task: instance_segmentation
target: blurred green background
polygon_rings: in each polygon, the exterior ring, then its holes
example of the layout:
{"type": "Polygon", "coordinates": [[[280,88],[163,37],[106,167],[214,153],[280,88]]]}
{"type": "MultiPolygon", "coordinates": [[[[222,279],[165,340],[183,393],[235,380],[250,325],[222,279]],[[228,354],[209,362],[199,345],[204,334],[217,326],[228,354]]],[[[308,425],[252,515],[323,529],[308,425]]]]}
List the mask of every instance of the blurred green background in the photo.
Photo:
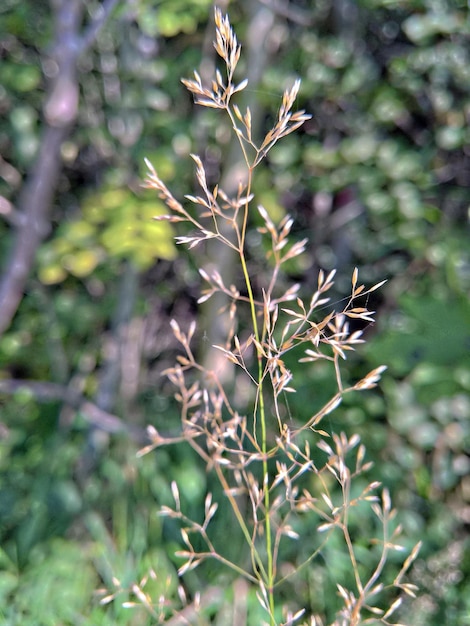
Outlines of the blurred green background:
{"type": "MultiPolygon", "coordinates": [[[[156,601],[165,588],[175,597],[178,529],[156,515],[160,505],[171,503],[170,481],[177,479],[187,511],[199,517],[207,490],[216,488],[188,447],[178,445],[137,459],[136,451],[145,444],[145,425],[152,424],[164,432],[177,432],[178,416],[170,385],[161,374],[179,352],[168,326],[173,317],[184,327],[197,316],[196,302],[202,284],[196,267],[206,261],[201,249],[197,262],[173,243],[171,226],[150,219],[164,210],[159,199],[141,188],[146,156],[179,199],[195,189],[189,152],[201,154],[212,184],[230,176],[232,142],[225,121],[212,111],[197,109],[179,81],[197,69],[205,78],[215,65],[213,7],[209,0],[119,0],[96,33],[89,29],[101,19],[99,1],[3,0],[0,15],[0,290],[6,286],[19,233],[32,233],[36,196],[28,197],[49,132],[55,126],[62,135],[53,176],[40,182],[51,191],[22,300],[0,339],[0,623],[12,626],[156,624],[143,609],[122,608],[129,586],[153,568],[158,575],[147,588],[156,601]],[[68,124],[56,121],[47,107],[61,71],[63,49],[86,33],[92,38],[76,61],[65,94],[77,93],[78,103],[68,124]],[[95,590],[113,589],[113,576],[124,590],[103,607],[95,590]],[[60,30],[73,6],[82,8],[74,31],[60,30]]],[[[301,77],[299,105],[314,116],[301,130],[278,143],[255,182],[257,198],[277,220],[288,211],[295,219],[294,237],[310,239],[309,251],[291,266],[289,279],[301,282],[305,294],[315,286],[317,269],[338,269],[335,299],[346,297],[354,266],[365,284],[389,280],[368,304],[377,311],[377,323],[366,329],[367,344],[350,360],[348,374],[353,381],[381,363],[388,366],[379,389],[350,397],[329,419],[328,430],[359,433],[375,466],[372,475],[390,489],[410,549],[420,538],[425,543],[409,578],[421,588],[417,601],[405,603],[399,618],[412,626],[470,625],[470,253],[470,9],[464,0],[299,0],[288,2],[242,0],[218,4],[229,14],[243,48],[238,76],[251,79],[244,98],[251,108],[259,136],[271,126],[284,89],[301,77]]],[[[333,583],[344,575],[333,544],[295,589],[298,605],[329,616],[335,591],[333,583]]],[[[233,579],[209,565],[185,577],[187,595],[210,588],[214,591],[210,606],[197,623],[228,624],[233,579]]],[[[335,383],[327,369],[292,365],[299,392],[289,398],[289,411],[300,422],[335,383]]],[[[262,252],[255,230],[248,240],[252,266],[262,279],[262,252]]],[[[214,522],[215,536],[224,540],[230,513],[223,508],[214,522]]],[[[246,590],[250,625],[262,621],[253,591],[246,590]]],[[[203,349],[205,318],[200,316],[194,349],[203,349]]]]}

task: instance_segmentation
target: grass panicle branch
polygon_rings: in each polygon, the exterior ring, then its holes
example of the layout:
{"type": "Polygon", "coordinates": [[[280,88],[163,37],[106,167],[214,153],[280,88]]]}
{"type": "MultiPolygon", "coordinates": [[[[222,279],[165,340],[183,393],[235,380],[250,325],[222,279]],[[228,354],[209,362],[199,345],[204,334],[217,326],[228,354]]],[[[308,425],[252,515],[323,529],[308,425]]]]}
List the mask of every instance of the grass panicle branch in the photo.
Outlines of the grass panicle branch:
{"type": "MultiPolygon", "coordinates": [[[[209,559],[215,559],[257,587],[257,593],[269,625],[302,623],[323,624],[308,607],[279,607],[278,589],[311,565],[334,534],[339,534],[354,577],[351,587],[338,580],[337,588],[342,604],[333,626],[357,626],[361,624],[392,624],[389,620],[401,603],[403,594],[413,596],[416,589],[402,580],[418,553],[418,546],[408,555],[398,575],[390,583],[383,580],[389,553],[402,550],[388,492],[376,481],[364,483],[365,474],[372,469],[358,435],[328,433],[323,426],[324,418],[339,407],[346,393],[375,388],[385,367],[377,368],[350,386],[343,381],[343,367],[349,353],[363,342],[362,331],[350,329],[350,320],[367,325],[374,322],[374,312],[367,309],[368,296],[385,282],[368,287],[360,283],[357,269],[352,273],[350,294],[336,310],[329,297],[336,273],[319,271],[316,291],[306,298],[297,283],[280,290],[279,283],[285,264],[306,252],[308,240],[290,242],[293,219],[287,215],[276,225],[264,206],[254,206],[253,179],[256,169],[277,142],[300,127],[310,116],[302,110],[293,111],[300,88],[300,80],[284,92],[275,123],[258,145],[253,139],[252,117],[249,108],[243,112],[231,99],[248,85],[246,80],[234,82],[241,49],[227,16],[215,9],[215,49],[225,66],[225,73],[217,70],[210,86],[203,85],[200,75],[182,81],[198,105],[216,109],[227,116],[245,159],[246,185],[241,185],[233,198],[217,186],[209,188],[202,158],[192,154],[199,191],[196,195],[186,195],[183,203],[175,199],[148,160],[145,186],[156,191],[171,213],[158,219],[187,223],[192,232],[176,239],[191,250],[212,238],[229,248],[238,260],[244,280],[243,288],[227,283],[217,270],[199,269],[206,286],[198,302],[208,301],[218,292],[226,296],[231,324],[225,344],[213,346],[254,389],[244,403],[224,387],[216,371],[207,371],[191,347],[197,326],[194,321],[185,333],[176,320],[170,325],[182,349],[175,365],[166,371],[181,409],[181,433],[173,438],[162,436],[153,425],[148,428],[150,444],[141,451],[143,455],[158,447],[181,441],[188,442],[219,480],[249,553],[249,566],[230,560],[211,535],[211,525],[219,507],[208,493],[202,522],[193,521],[182,511],[178,489],[173,483],[174,507],[165,506],[160,513],[179,522],[182,542],[180,577],[209,559]],[[303,423],[290,414],[286,397],[295,391],[295,377],[288,364],[294,356],[307,367],[320,360],[330,364],[337,391],[303,423]],[[258,230],[267,243],[269,280],[256,294],[246,249],[246,236],[255,210],[262,222],[258,230]],[[364,506],[376,520],[378,532],[368,543],[377,561],[368,569],[363,565],[351,531],[351,519],[364,511],[364,506]],[[309,515],[317,530],[318,542],[287,572],[282,565],[282,548],[286,543],[299,542],[298,522],[309,515]],[[248,335],[244,324],[247,312],[250,320],[248,335]]],[[[171,615],[165,599],[153,605],[140,584],[132,590],[137,599],[161,617],[164,609],[171,615]]]]}

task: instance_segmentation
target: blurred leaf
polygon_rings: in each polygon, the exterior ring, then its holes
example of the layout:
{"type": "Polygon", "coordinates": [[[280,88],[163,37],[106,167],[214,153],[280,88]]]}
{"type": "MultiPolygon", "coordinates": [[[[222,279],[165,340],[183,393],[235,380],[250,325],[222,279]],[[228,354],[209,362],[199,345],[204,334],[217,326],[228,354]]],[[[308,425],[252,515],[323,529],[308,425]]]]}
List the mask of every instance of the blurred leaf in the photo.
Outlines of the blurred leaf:
{"type": "Polygon", "coordinates": [[[457,32],[462,32],[468,29],[462,14],[450,13],[439,11],[426,13],[422,15],[414,14],[404,21],[403,28],[407,36],[414,42],[420,44],[426,40],[438,34],[443,34],[448,35],[457,32]]]}
{"type": "Polygon", "coordinates": [[[64,268],[77,277],[85,277],[92,273],[99,263],[101,255],[90,249],[88,250],[81,250],[64,256],[62,261],[64,268]]]}
{"type": "Polygon", "coordinates": [[[10,89],[20,93],[24,92],[28,92],[39,87],[42,77],[39,68],[33,65],[19,65],[13,62],[3,61],[0,67],[0,84],[2,84],[5,89],[10,89]]]}
{"type": "Polygon", "coordinates": [[[451,306],[447,301],[432,297],[404,293],[399,300],[399,307],[389,320],[388,326],[366,346],[366,351],[376,363],[379,357],[381,363],[385,362],[393,373],[400,376],[407,375],[418,363],[424,363],[440,365],[462,363],[469,360],[470,330],[468,322],[470,318],[470,303],[463,299],[454,299],[451,306]]]}

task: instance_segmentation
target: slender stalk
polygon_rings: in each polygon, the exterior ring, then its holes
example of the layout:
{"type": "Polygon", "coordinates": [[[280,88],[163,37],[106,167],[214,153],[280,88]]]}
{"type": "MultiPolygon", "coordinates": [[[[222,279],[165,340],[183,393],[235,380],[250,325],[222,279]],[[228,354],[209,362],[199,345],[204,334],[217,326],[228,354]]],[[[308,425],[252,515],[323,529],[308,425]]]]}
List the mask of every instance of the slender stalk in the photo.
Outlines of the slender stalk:
{"type": "MultiPolygon", "coordinates": [[[[246,262],[244,251],[245,238],[248,214],[248,199],[244,207],[243,221],[240,240],[240,259],[249,300],[254,334],[257,344],[258,376],[258,403],[261,434],[262,467],[265,514],[265,530],[267,561],[267,589],[269,604],[271,625],[275,626],[274,611],[275,604],[274,599],[274,570],[270,505],[268,462],[268,450],[266,416],[263,391],[263,357],[259,344],[260,337],[254,296],[251,281],[246,262]]],[[[250,167],[249,172],[247,191],[247,198],[250,197],[253,171],[250,167]]],[[[256,422],[256,418],[254,414],[254,429],[256,422]]]]}
{"type": "Polygon", "coordinates": [[[216,471],[219,480],[225,491],[225,493],[230,502],[233,511],[236,517],[240,527],[247,542],[251,549],[252,564],[255,571],[257,571],[267,580],[269,576],[265,569],[261,558],[255,546],[241,512],[235,499],[231,493],[230,488],[220,466],[216,466],[216,471]]]}

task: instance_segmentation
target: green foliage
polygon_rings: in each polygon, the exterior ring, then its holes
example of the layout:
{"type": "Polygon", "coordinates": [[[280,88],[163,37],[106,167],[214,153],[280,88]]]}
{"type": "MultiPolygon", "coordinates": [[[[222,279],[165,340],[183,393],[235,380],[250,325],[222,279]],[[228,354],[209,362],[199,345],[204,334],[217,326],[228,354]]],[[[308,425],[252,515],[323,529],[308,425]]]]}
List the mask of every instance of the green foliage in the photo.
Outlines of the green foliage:
{"type": "Polygon", "coordinates": [[[6,571],[0,573],[1,586],[4,592],[1,613],[3,623],[14,625],[31,625],[40,623],[46,626],[54,626],[59,620],[63,623],[72,624],[77,622],[83,609],[89,601],[89,589],[97,582],[95,570],[89,554],[78,544],[58,539],[54,539],[48,543],[47,553],[37,549],[32,557],[33,562],[21,579],[6,571]],[[8,598],[13,595],[17,598],[14,607],[7,608],[9,603],[8,598]]]}
{"type": "Polygon", "coordinates": [[[212,4],[211,0],[160,0],[157,4],[157,8],[152,11],[149,9],[143,11],[139,17],[139,23],[142,29],[146,34],[155,35],[159,34],[165,37],[172,37],[181,33],[185,33],[190,34],[195,32],[198,26],[198,22],[205,21],[212,4]]]}
{"type": "MultiPolygon", "coordinates": [[[[259,137],[269,128],[285,87],[302,77],[299,106],[314,115],[303,131],[275,146],[253,190],[276,224],[289,212],[296,220],[293,237],[313,241],[305,253],[285,266],[286,274],[310,290],[320,267],[348,277],[357,265],[366,284],[390,278],[380,294],[370,294],[378,325],[366,328],[367,344],[358,359],[350,359],[352,381],[379,364],[388,364],[380,394],[352,395],[327,420],[328,430],[361,434],[378,479],[389,486],[410,540],[425,539],[413,573],[422,593],[414,606],[407,605],[399,619],[415,625],[465,624],[468,620],[469,548],[465,530],[468,505],[468,475],[470,366],[468,359],[470,269],[468,215],[469,10],[465,1],[364,0],[358,3],[290,3],[290,19],[278,14],[261,49],[252,35],[255,15],[241,4],[230,8],[236,29],[245,42],[249,69],[260,69],[261,79],[249,81],[247,98],[257,115],[259,137]]],[[[62,148],[64,163],[49,230],[12,327],[0,338],[0,384],[11,379],[60,384],[95,403],[102,388],[107,359],[120,344],[124,383],[115,387],[110,412],[140,429],[149,421],[175,435],[178,427],[177,411],[160,373],[172,363],[176,348],[167,330],[170,317],[192,317],[201,279],[183,251],[176,256],[168,223],[152,221],[162,203],[138,190],[145,155],[179,196],[193,185],[188,152],[201,153],[214,183],[230,150],[226,125],[197,111],[177,78],[213,66],[213,51],[205,47],[212,3],[207,0],[120,2],[95,44],[79,61],[80,117],[62,148]],[[137,293],[118,341],[119,296],[131,264],[137,293]]],[[[158,597],[168,573],[175,596],[175,571],[182,563],[170,561],[178,537],[175,525],[148,522],[159,504],[171,505],[168,478],[180,481],[183,500],[192,514],[204,507],[205,490],[215,489],[196,459],[180,448],[137,466],[127,461],[136,452],[132,443],[126,454],[120,443],[94,451],[90,474],[83,478],[92,440],[87,414],[56,399],[46,401],[26,384],[13,393],[2,386],[0,428],[0,622],[13,625],[70,624],[110,625],[154,623],[145,613],[122,608],[119,599],[100,607],[92,591],[109,580],[110,561],[124,582],[142,577],[156,562],[163,572],[151,595],[158,597]],[[75,581],[73,563],[83,572],[75,581]]],[[[0,9],[0,253],[2,264],[12,247],[18,215],[15,207],[39,146],[44,128],[43,106],[51,75],[48,57],[54,32],[54,4],[43,0],[5,0],[0,9]]],[[[292,420],[306,420],[328,398],[334,384],[327,363],[297,366],[294,357],[287,361],[299,384],[286,409],[292,420]],[[312,399],[312,380],[318,384],[312,399]]],[[[326,591],[315,596],[317,612],[327,614],[336,598],[333,578],[346,572],[333,540],[325,557],[334,564],[330,570],[319,565],[282,593],[312,604],[312,589],[326,591]]],[[[254,228],[247,239],[249,259],[261,284],[267,270],[260,264],[266,250],[254,228]]],[[[232,585],[224,579],[225,591],[201,617],[217,613],[231,623],[232,585]]],[[[186,582],[188,594],[218,582],[219,570],[194,571],[186,582]]],[[[262,622],[258,602],[251,591],[244,595],[254,625],[262,622]]],[[[202,318],[197,350],[204,353],[213,327],[202,318]]],[[[213,523],[223,543],[229,512],[222,507],[213,523]]],[[[339,277],[333,299],[338,307],[348,288],[339,277]]],[[[101,3],[85,2],[84,23],[101,3]]],[[[241,553],[241,540],[231,534],[233,554],[241,553]]],[[[296,566],[293,554],[284,552],[286,567],[296,566]]],[[[263,226],[258,215],[249,226],[263,226]]]]}
{"type": "Polygon", "coordinates": [[[470,367],[468,344],[470,337],[468,323],[470,312],[470,305],[467,299],[451,297],[441,298],[437,296],[432,297],[405,293],[399,299],[397,312],[389,318],[387,326],[369,349],[372,359],[377,359],[379,355],[386,360],[393,375],[404,376],[417,366],[424,366],[430,373],[434,367],[441,375],[430,377],[428,393],[439,398],[443,388],[433,388],[441,377],[443,383],[448,377],[444,373],[448,367],[458,363],[463,367],[470,367]]]}
{"type": "Polygon", "coordinates": [[[39,259],[39,279],[45,284],[56,284],[63,281],[69,273],[80,278],[90,276],[98,266],[105,261],[112,264],[113,260],[126,259],[130,261],[141,271],[149,268],[159,259],[173,260],[176,253],[173,243],[172,232],[168,224],[151,220],[162,213],[162,207],[152,200],[144,201],[128,189],[115,189],[102,191],[87,198],[82,205],[83,218],[63,224],[58,228],[52,241],[42,247],[39,259]]]}

